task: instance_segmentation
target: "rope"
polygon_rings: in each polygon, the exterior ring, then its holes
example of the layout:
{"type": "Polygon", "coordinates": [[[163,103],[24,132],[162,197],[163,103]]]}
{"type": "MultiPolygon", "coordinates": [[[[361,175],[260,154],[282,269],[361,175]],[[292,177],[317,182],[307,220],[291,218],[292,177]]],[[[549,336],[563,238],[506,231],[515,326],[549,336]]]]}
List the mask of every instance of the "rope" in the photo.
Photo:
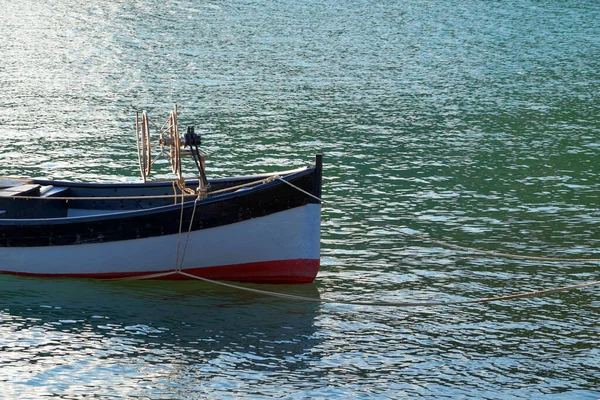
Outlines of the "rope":
{"type": "MultiPolygon", "coordinates": [[[[176,190],[175,181],[173,181],[171,182],[173,191],[173,196],[174,204],[177,204],[177,194],[176,190]]],[[[183,193],[182,194],[183,196],[183,193]]]]}
{"type": "MultiPolygon", "coordinates": [[[[289,182],[278,175],[275,175],[273,178],[278,180],[284,183],[310,197],[318,201],[323,204],[330,204],[330,203],[316,196],[289,182]]],[[[341,211],[346,212],[340,209],[337,209],[341,211]]],[[[351,214],[353,213],[347,212],[351,214]]]]}
{"type": "MultiPolygon", "coordinates": [[[[179,228],[177,240],[177,247],[175,265],[175,271],[179,273],[179,261],[178,263],[179,258],[181,239],[183,220],[184,204],[183,193],[182,191],[181,197],[182,195],[181,204],[180,219],[179,224],[179,228]]],[[[182,262],[183,264],[183,260],[182,258],[182,262]]]]}
{"type": "MultiPolygon", "coordinates": [[[[187,234],[185,243],[181,260],[181,261],[178,272],[182,270],[184,260],[186,253],[190,235],[192,229],[192,225],[194,220],[198,198],[196,198],[195,202],[194,200],[194,205],[190,221],[187,234]]],[[[180,231],[181,229],[181,223],[180,225],[180,231]]]]}
{"type": "Polygon", "coordinates": [[[600,284],[600,281],[593,281],[572,285],[549,289],[515,294],[466,300],[450,301],[399,302],[369,301],[351,301],[324,299],[269,291],[241,286],[214,280],[187,273],[179,269],[175,271],[133,277],[110,279],[113,280],[141,280],[158,278],[175,274],[181,275],[190,278],[225,287],[252,293],[289,300],[294,300],[306,302],[337,305],[344,305],[384,307],[402,307],[406,308],[413,307],[458,306],[462,305],[493,302],[545,296],[551,294],[577,289],[580,289],[600,284]]]}
{"type": "Polygon", "coordinates": [[[211,196],[237,190],[243,188],[265,183],[272,181],[278,177],[276,176],[271,176],[260,180],[254,181],[244,184],[234,186],[210,192],[211,196]]]}
{"type": "MultiPolygon", "coordinates": [[[[179,187],[179,183],[174,180],[172,184],[174,195],[170,194],[146,196],[147,195],[127,196],[83,196],[79,197],[71,196],[54,196],[50,197],[30,196],[18,196],[18,199],[22,199],[27,200],[31,199],[58,200],[126,200],[149,199],[159,199],[172,198],[177,196],[175,186],[179,187]]],[[[269,176],[269,177],[254,181],[222,189],[209,192],[208,195],[212,196],[236,190],[242,188],[248,187],[265,183],[276,179],[276,176],[269,176]]],[[[184,196],[187,197],[196,196],[196,193],[191,188],[185,188],[184,190],[187,194],[184,196]]],[[[175,199],[175,205],[177,202],[175,199]]]]}
{"type": "MultiPolygon", "coordinates": [[[[371,221],[369,221],[385,229],[407,236],[412,236],[424,241],[439,245],[443,247],[474,253],[484,254],[490,256],[528,260],[555,262],[580,262],[584,263],[591,262],[600,262],[600,258],[561,258],[537,256],[530,256],[484,250],[475,248],[458,245],[443,241],[430,238],[419,232],[411,233],[406,232],[388,224],[383,224],[371,221]]],[[[287,181],[278,175],[274,178],[280,181],[324,204],[328,204],[331,208],[356,217],[363,218],[355,213],[345,210],[339,207],[334,207],[328,202],[306,191],[287,181]]]]}
{"type": "Polygon", "coordinates": [[[177,179],[176,181],[178,187],[182,193],[182,194],[185,193],[189,195],[196,195],[197,193],[193,189],[189,188],[186,187],[186,183],[184,179],[177,179]]]}
{"type": "MultiPolygon", "coordinates": [[[[600,281],[594,281],[548,289],[528,292],[467,300],[449,301],[396,302],[372,301],[350,301],[325,299],[274,292],[258,289],[250,288],[210,279],[187,273],[182,270],[194,218],[198,197],[194,202],[194,206],[180,263],[179,256],[183,219],[183,211],[184,195],[182,190],[182,203],[175,270],[152,274],[123,278],[116,278],[116,280],[142,280],[159,278],[175,274],[217,285],[242,291],[290,300],[335,305],[350,305],[384,307],[421,307],[454,306],[538,297],[566,291],[600,285],[600,281]]],[[[455,249],[482,253],[489,255],[525,259],[551,261],[600,261],[596,259],[568,259],[541,257],[532,257],[475,249],[428,238],[419,233],[411,234],[398,230],[398,228],[384,224],[383,227],[405,235],[413,236],[432,243],[455,249]]],[[[269,179],[276,179],[322,203],[330,204],[322,199],[300,188],[285,180],[281,176],[277,175],[269,179]]],[[[341,211],[356,216],[356,214],[337,208],[341,211]]]]}
{"type": "Polygon", "coordinates": [[[115,278],[111,278],[105,280],[109,281],[125,281],[146,280],[160,278],[171,275],[178,274],[178,272],[174,270],[173,271],[163,272],[153,274],[143,275],[125,277],[115,278]]]}
{"type": "Polygon", "coordinates": [[[596,258],[568,258],[554,257],[532,256],[520,255],[508,253],[490,251],[458,245],[434,239],[428,238],[420,234],[414,234],[413,236],[423,240],[449,248],[464,251],[483,254],[491,256],[527,260],[558,262],[600,262],[600,259],[596,258]]]}
{"type": "MultiPolygon", "coordinates": [[[[538,297],[570,290],[580,289],[600,284],[600,281],[595,281],[549,289],[499,296],[466,300],[450,301],[399,302],[366,301],[351,301],[324,299],[269,291],[245,287],[190,274],[182,270],[196,209],[197,198],[194,202],[194,206],[180,263],[178,263],[183,219],[183,190],[182,193],[182,206],[178,239],[176,263],[174,271],[124,278],[116,278],[120,280],[139,280],[159,278],[175,274],[217,285],[247,292],[285,299],[324,304],[369,306],[380,307],[420,307],[453,306],[511,300],[526,298],[538,297]]],[[[286,181],[278,175],[272,178],[277,179],[325,204],[325,201],[286,181]]],[[[465,247],[450,244],[453,248],[466,249],[465,247]]],[[[485,251],[486,254],[498,255],[503,253],[489,252],[485,251]]],[[[437,244],[446,243],[440,241],[428,240],[437,244]]],[[[413,235],[427,240],[428,238],[418,235],[413,235]]]]}

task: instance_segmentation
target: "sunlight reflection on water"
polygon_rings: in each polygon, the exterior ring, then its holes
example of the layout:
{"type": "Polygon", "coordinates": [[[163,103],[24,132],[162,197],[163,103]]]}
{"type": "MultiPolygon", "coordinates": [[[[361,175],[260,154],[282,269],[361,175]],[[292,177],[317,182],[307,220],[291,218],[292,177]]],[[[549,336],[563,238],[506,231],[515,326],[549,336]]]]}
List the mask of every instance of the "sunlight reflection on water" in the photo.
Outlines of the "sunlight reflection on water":
{"type": "MultiPolygon", "coordinates": [[[[328,3],[235,2],[214,4],[183,1],[91,4],[75,0],[50,4],[28,1],[6,4],[0,35],[4,50],[0,106],[0,174],[94,181],[139,181],[133,130],[135,110],[148,109],[153,126],[161,124],[175,102],[180,106],[180,126],[193,125],[202,133],[211,177],[287,169],[311,163],[318,152],[325,153],[324,198],[334,206],[323,208],[321,272],[315,285],[272,289],[332,299],[407,301],[485,297],[568,285],[596,279],[597,265],[506,260],[443,249],[381,227],[383,223],[405,233],[423,232],[433,238],[487,250],[559,257],[598,257],[600,213],[598,209],[598,130],[599,6],[584,2],[492,4],[488,2],[328,3]]],[[[297,304],[196,284],[146,282],[125,284],[74,280],[38,280],[0,276],[0,387],[7,398],[22,396],[191,398],[284,397],[295,398],[414,397],[431,398],[597,398],[600,370],[597,288],[543,298],[465,307],[403,309],[297,304]]],[[[169,165],[159,162],[157,178],[168,177],[169,165]]]]}

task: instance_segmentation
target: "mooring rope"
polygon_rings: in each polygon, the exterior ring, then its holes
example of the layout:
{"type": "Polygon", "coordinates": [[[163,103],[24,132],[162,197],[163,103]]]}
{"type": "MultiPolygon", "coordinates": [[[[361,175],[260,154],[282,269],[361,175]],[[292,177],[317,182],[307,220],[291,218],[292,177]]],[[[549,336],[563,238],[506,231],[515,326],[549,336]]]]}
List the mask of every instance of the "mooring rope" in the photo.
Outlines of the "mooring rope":
{"type": "MultiPolygon", "coordinates": [[[[196,198],[192,212],[189,225],[185,243],[181,260],[178,271],[181,271],[183,267],[183,264],[187,249],[190,236],[194,219],[197,207],[197,204],[198,198],[196,198]]],[[[180,232],[181,230],[181,223],[180,225],[180,232]]]]}
{"type": "MultiPolygon", "coordinates": [[[[175,271],[179,272],[179,256],[180,252],[181,240],[183,221],[184,206],[183,191],[181,194],[182,197],[181,202],[181,206],[179,222],[179,227],[177,239],[176,257],[175,264],[175,271]]],[[[183,264],[183,259],[182,262],[183,264]]]]}
{"type": "MultiPolygon", "coordinates": [[[[552,257],[534,256],[520,255],[486,250],[454,244],[448,242],[430,238],[419,232],[411,233],[402,230],[394,226],[387,224],[370,221],[369,222],[375,224],[380,227],[406,236],[411,236],[427,242],[439,245],[443,247],[474,253],[484,254],[490,256],[516,259],[555,262],[578,262],[582,263],[593,262],[600,262],[600,258],[566,258],[552,257]]],[[[330,203],[308,192],[277,175],[275,178],[299,191],[324,204],[326,204],[331,208],[362,219],[360,215],[333,205],[330,203]]]]}
{"type": "Polygon", "coordinates": [[[537,297],[560,292],[587,287],[600,284],[600,281],[594,281],[578,284],[549,289],[516,294],[466,300],[450,301],[401,302],[367,301],[352,301],[324,299],[274,292],[251,288],[230,284],[225,282],[208,279],[181,271],[177,272],[187,277],[226,287],[268,296],[300,301],[341,305],[356,305],[386,307],[417,307],[448,306],[481,303],[537,297]]]}
{"type": "Polygon", "coordinates": [[[455,306],[480,303],[485,303],[546,296],[552,294],[577,289],[581,289],[600,284],[600,281],[594,281],[554,288],[529,292],[466,300],[448,301],[397,302],[375,301],[359,301],[324,299],[270,291],[259,289],[246,287],[203,277],[185,272],[180,269],[160,273],[122,278],[110,279],[111,280],[127,280],[125,281],[154,279],[177,274],[193,279],[233,289],[282,299],[325,304],[340,305],[368,306],[383,307],[423,307],[446,306],[455,306]]]}
{"type": "MultiPolygon", "coordinates": [[[[180,220],[177,251],[177,258],[175,270],[144,275],[112,279],[110,280],[143,280],[160,278],[173,275],[180,275],[193,279],[237,290],[279,298],[291,300],[324,304],[384,307],[421,307],[454,306],[512,300],[545,296],[561,292],[600,285],[600,281],[592,281],[555,288],[505,295],[465,300],[447,301],[394,302],[378,301],[359,301],[324,299],[270,291],[242,286],[215,280],[188,273],[182,270],[189,237],[196,208],[195,202],[184,248],[180,263],[178,262],[182,229],[183,211],[180,220]]],[[[600,261],[599,259],[566,259],[542,257],[530,257],[470,248],[428,238],[419,233],[415,234],[409,234],[386,224],[382,226],[405,235],[410,235],[443,246],[466,251],[473,251],[489,255],[533,260],[556,261],[578,261],[583,262],[600,261]]],[[[325,204],[330,204],[322,199],[285,180],[279,174],[271,178],[276,179],[325,204]]],[[[356,216],[356,214],[338,208],[332,207],[349,214],[356,216]]],[[[182,194],[182,207],[183,205],[183,192],[182,194]]]]}
{"type": "Polygon", "coordinates": [[[225,193],[252,186],[269,182],[273,181],[278,175],[273,175],[275,176],[270,176],[266,178],[234,186],[229,187],[222,189],[211,191],[209,194],[212,196],[219,194],[225,193]]]}

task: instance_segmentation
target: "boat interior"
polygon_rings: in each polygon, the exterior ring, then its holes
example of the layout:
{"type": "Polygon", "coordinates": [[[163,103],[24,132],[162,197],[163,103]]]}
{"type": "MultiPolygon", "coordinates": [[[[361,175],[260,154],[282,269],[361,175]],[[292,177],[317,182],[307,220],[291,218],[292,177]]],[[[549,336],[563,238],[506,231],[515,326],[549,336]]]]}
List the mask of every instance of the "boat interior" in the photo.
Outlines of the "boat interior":
{"type": "MultiPolygon", "coordinates": [[[[59,218],[95,215],[153,208],[181,203],[182,195],[185,201],[191,201],[199,197],[197,189],[199,185],[197,179],[186,180],[185,187],[178,186],[173,180],[151,181],[144,183],[81,183],[32,179],[24,179],[0,177],[0,219],[36,219],[59,218]]],[[[306,170],[308,166],[298,169],[272,174],[253,175],[209,180],[206,193],[200,198],[212,197],[242,191],[266,183],[278,175],[283,177],[306,170]]]]}
{"type": "MultiPolygon", "coordinates": [[[[196,134],[193,127],[187,127],[186,134],[180,134],[177,124],[177,104],[159,131],[159,144],[161,151],[155,158],[151,157],[151,140],[147,112],[136,113],[136,138],[139,167],[143,183],[82,183],[35,179],[27,179],[0,177],[0,219],[37,219],[60,218],[95,215],[153,208],[198,199],[203,199],[245,190],[265,183],[277,176],[286,177],[310,168],[306,167],[276,173],[207,180],[205,169],[205,160],[199,149],[201,142],[200,135],[196,134]],[[149,180],[149,175],[156,160],[163,155],[168,158],[176,178],[169,180],[149,180]],[[182,171],[182,156],[191,157],[198,172],[198,177],[193,179],[184,179],[182,171]]],[[[319,165],[321,155],[316,157],[319,165]]]]}

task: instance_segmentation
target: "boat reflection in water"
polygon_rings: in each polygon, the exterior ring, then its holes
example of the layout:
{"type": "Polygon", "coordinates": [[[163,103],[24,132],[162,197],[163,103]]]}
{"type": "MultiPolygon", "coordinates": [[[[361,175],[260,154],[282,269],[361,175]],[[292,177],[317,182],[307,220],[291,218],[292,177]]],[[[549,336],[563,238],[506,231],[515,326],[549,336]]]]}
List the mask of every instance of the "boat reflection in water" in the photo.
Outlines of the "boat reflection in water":
{"type": "MultiPolygon", "coordinates": [[[[196,281],[114,281],[59,279],[41,279],[6,275],[0,277],[1,325],[3,348],[3,376],[15,385],[7,388],[17,390],[20,384],[46,387],[40,393],[57,385],[84,386],[88,389],[103,381],[117,383],[112,394],[140,393],[140,388],[118,388],[119,377],[128,382],[139,377],[142,386],[151,376],[155,384],[146,389],[150,391],[161,387],[167,392],[166,383],[182,379],[213,379],[213,366],[219,365],[218,370],[244,368],[250,371],[269,371],[275,368],[307,368],[305,361],[312,347],[319,342],[315,337],[315,318],[319,305],[281,300],[196,281]]],[[[319,297],[315,285],[259,285],[262,289],[313,297],[319,297]]]]}

